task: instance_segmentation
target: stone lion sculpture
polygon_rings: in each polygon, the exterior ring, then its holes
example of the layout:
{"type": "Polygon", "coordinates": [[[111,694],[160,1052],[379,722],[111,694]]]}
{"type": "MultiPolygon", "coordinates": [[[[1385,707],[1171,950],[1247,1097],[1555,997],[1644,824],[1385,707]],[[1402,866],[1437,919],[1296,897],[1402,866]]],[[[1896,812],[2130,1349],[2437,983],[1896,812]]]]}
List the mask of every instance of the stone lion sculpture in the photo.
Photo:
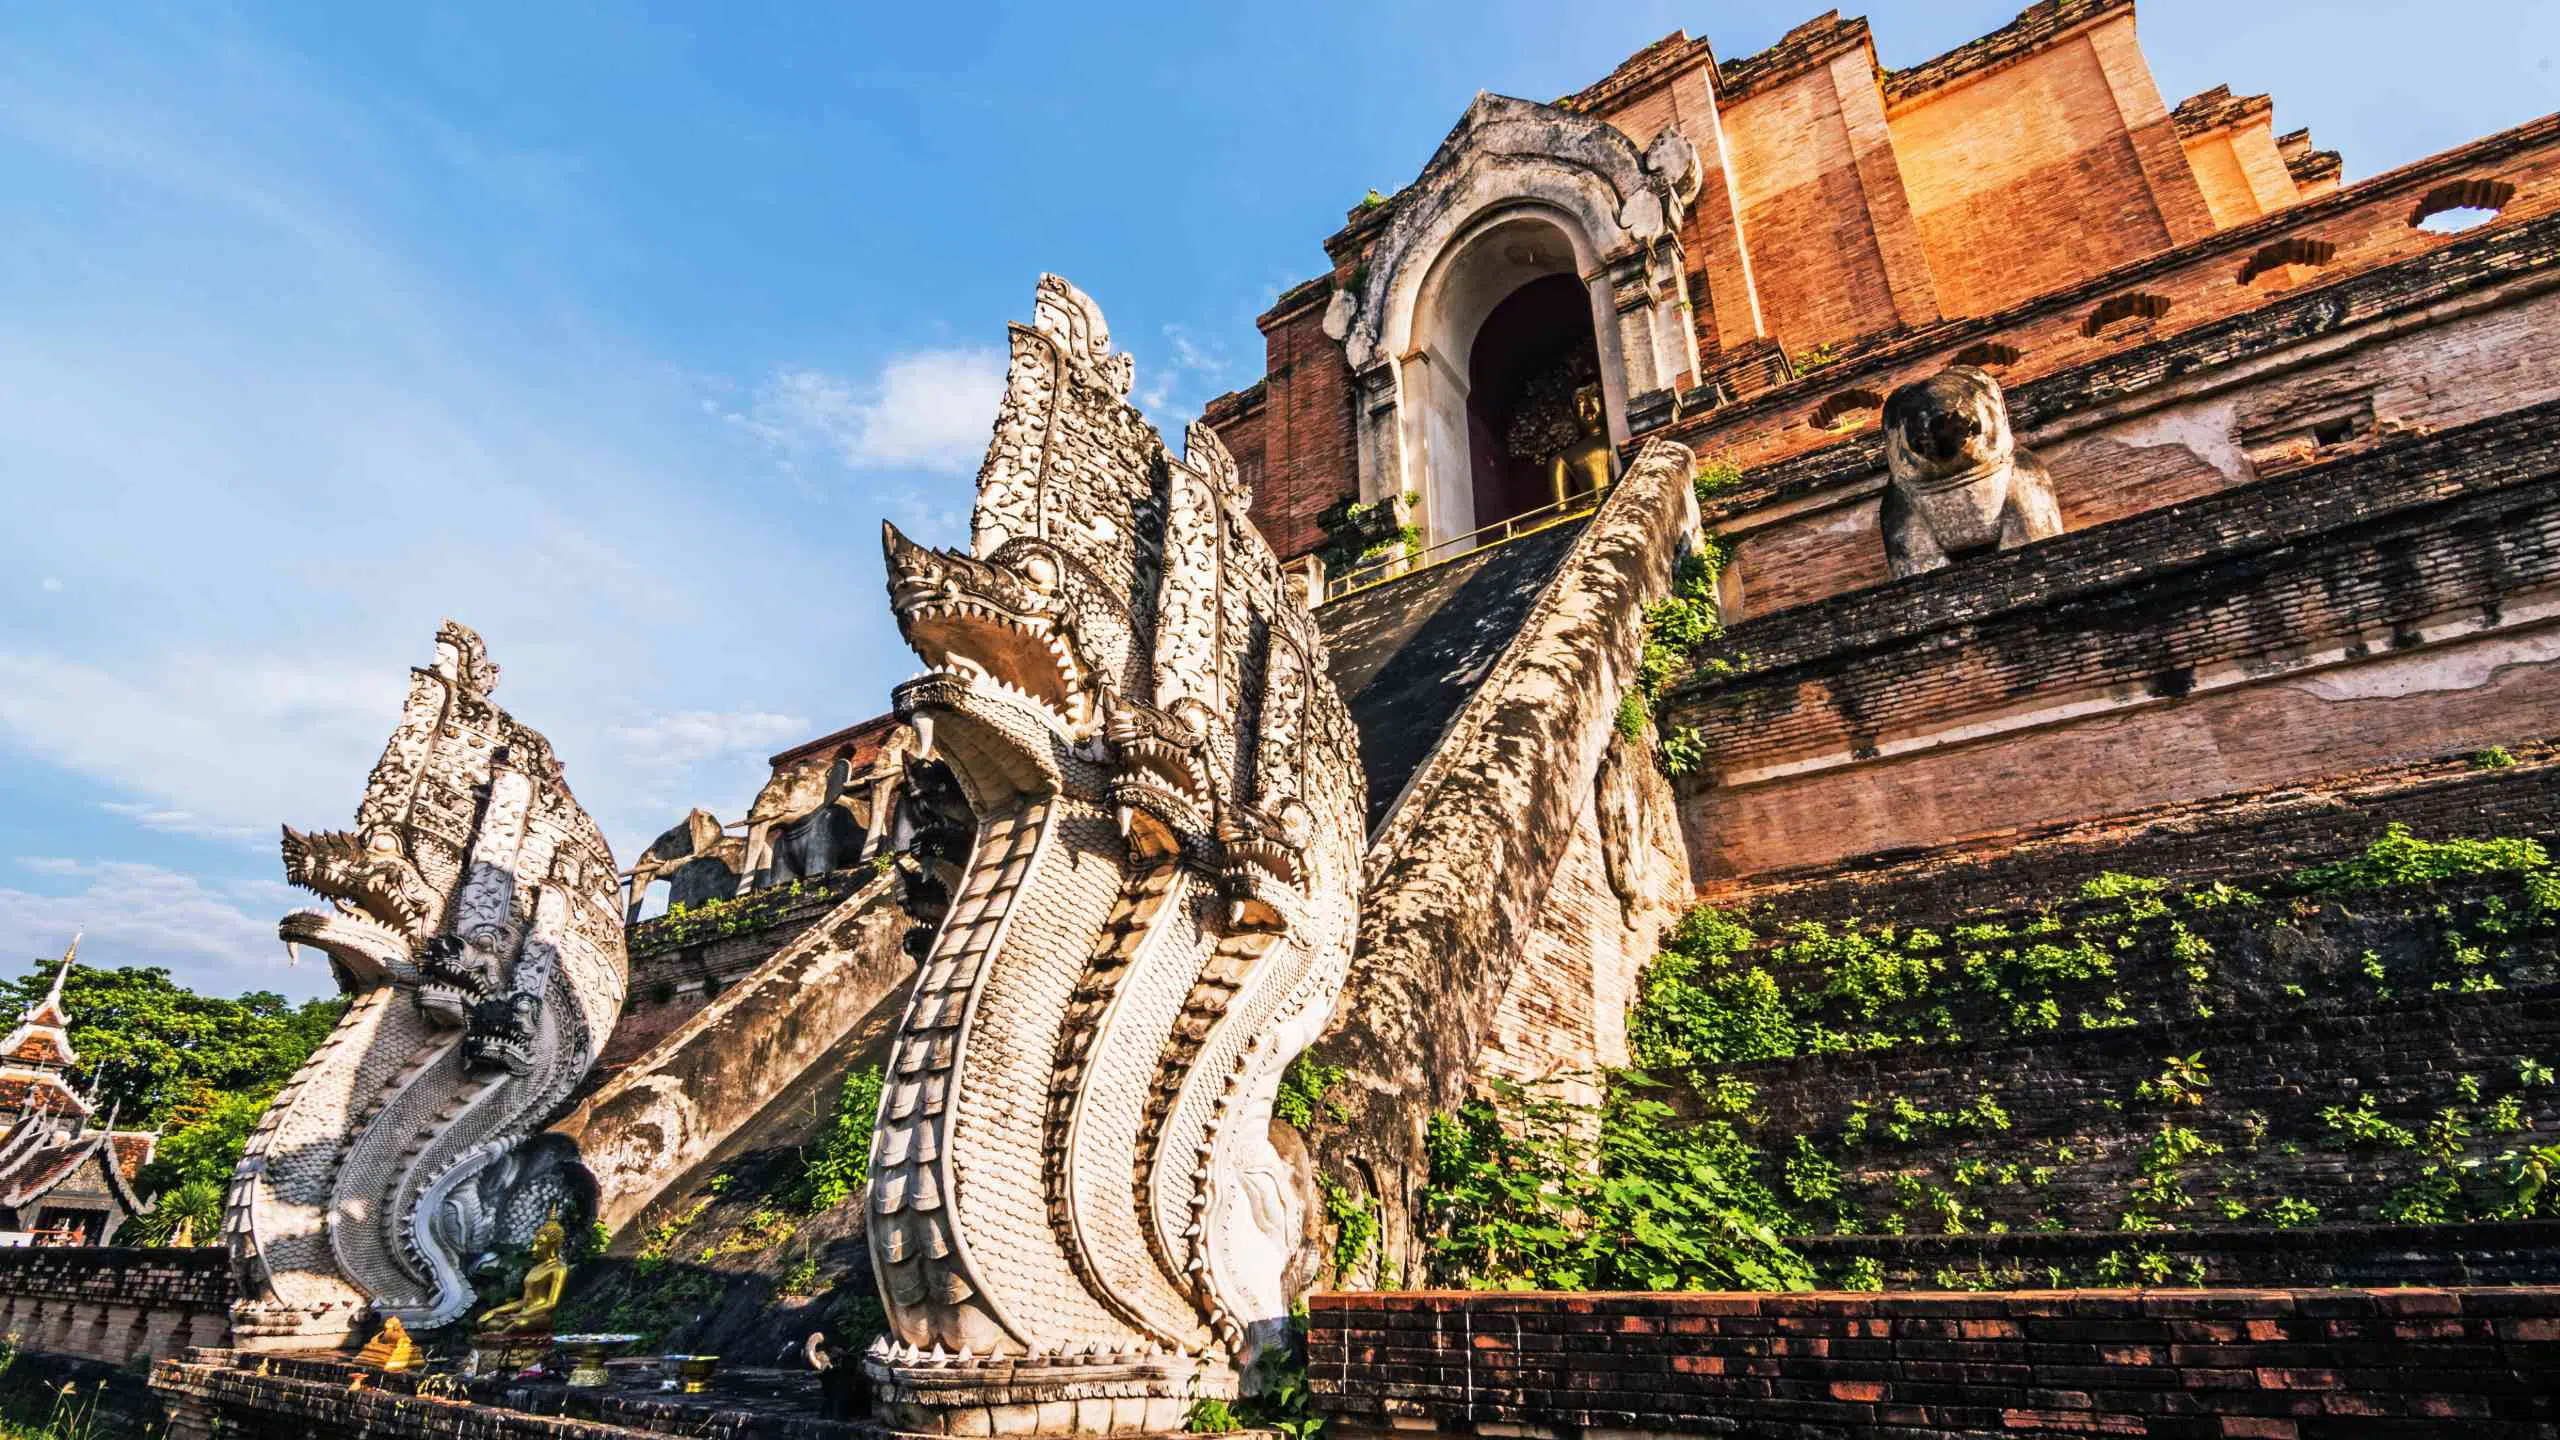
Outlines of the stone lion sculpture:
{"type": "Polygon", "coordinates": [[[2016,446],[2001,387],[1987,372],[1970,366],[1953,366],[1927,379],[1899,387],[1884,402],[1882,417],[1889,479],[1879,519],[1893,578],[1933,571],[1969,554],[2009,549],[2061,533],[2064,528],[2048,471],[2031,452],[2016,446]]]}

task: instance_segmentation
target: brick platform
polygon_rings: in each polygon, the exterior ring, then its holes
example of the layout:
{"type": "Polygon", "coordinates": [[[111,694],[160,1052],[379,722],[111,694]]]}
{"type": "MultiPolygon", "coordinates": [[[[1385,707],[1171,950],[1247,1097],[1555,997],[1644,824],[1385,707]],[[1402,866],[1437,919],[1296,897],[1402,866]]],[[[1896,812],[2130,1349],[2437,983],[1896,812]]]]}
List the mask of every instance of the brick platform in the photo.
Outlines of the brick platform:
{"type": "Polygon", "coordinates": [[[229,1257],[221,1248],[36,1247],[0,1250],[0,1332],[24,1350],[121,1364],[137,1356],[157,1358],[226,1338],[232,1287],[229,1257]]]}
{"type": "Polygon", "coordinates": [[[1476,1292],[1321,1294],[1310,1299],[1310,1390],[1341,1438],[1424,1431],[1508,1436],[1565,1434],[1573,1430],[1774,1437],[1947,1437],[2111,1434],[2154,1437],[2541,1436],[2560,1434],[2560,1286],[2500,1289],[2111,1291],[1896,1294],[1531,1294],[1476,1292]]]}

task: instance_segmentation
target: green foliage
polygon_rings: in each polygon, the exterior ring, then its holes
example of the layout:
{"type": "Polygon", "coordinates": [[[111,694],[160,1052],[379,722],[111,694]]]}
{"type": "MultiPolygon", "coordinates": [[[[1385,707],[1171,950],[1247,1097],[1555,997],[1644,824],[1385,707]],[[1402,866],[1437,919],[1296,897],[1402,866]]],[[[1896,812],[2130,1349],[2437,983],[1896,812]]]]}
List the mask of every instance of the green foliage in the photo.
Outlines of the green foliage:
{"type": "Polygon", "coordinates": [[[1347,1284],[1355,1278],[1375,1248],[1380,1232],[1380,1220],[1374,1204],[1367,1196],[1356,1193],[1330,1175],[1318,1173],[1317,1180],[1327,1219],[1336,1231],[1331,1257],[1332,1273],[1336,1283],[1347,1284]]]}
{"type": "Polygon", "coordinates": [[[1612,726],[1620,737],[1629,740],[1641,739],[1650,722],[1644,696],[1632,690],[1622,696],[1612,726]]]}
{"type": "MultiPolygon", "coordinates": [[[[1707,537],[1698,551],[1682,558],[1669,595],[1645,608],[1645,639],[1639,660],[1634,691],[1643,712],[1658,721],[1663,692],[1699,652],[1723,634],[1716,597],[1716,580],[1730,551],[1713,537],[1707,537]]],[[[1661,760],[1665,771],[1676,776],[1698,768],[1707,758],[1706,745],[1693,729],[1685,727],[1664,736],[1661,760]]],[[[1627,722],[1622,698],[1620,724],[1623,733],[1627,722]]]]}
{"type": "Polygon", "coordinates": [[[707,1263],[734,1256],[766,1253],[776,1248],[797,1232],[798,1221],[787,1212],[768,1206],[759,1206],[752,1210],[744,1224],[706,1247],[700,1252],[699,1259],[707,1263]]]}
{"type": "Polygon", "coordinates": [[[2333,1138],[2351,1147],[2405,1149],[2417,1149],[2420,1143],[2414,1132],[2381,1116],[2375,1096],[2367,1091],[2354,1106],[2333,1105],[2320,1111],[2322,1122],[2333,1138]]]}
{"type": "Polygon", "coordinates": [[[670,906],[666,912],[633,928],[629,940],[634,954],[656,952],[761,930],[782,920],[804,903],[804,897],[821,898],[849,893],[853,887],[871,878],[874,872],[864,869],[759,889],[737,897],[670,906]]]}
{"type": "Polygon", "coordinates": [[[1822,342],[1809,347],[1792,357],[1793,368],[1799,376],[1826,368],[1838,362],[1840,354],[1832,342],[1822,342]]]}
{"type": "Polygon", "coordinates": [[[2273,1227],[2283,1229],[2304,1227],[2318,1223],[2321,1212],[2317,1206],[2296,1197],[2287,1196],[2271,1201],[2260,1213],[2260,1217],[2273,1227]]]}
{"type": "Polygon", "coordinates": [[[191,1120],[163,1135],[151,1160],[137,1176],[139,1190],[159,1197],[157,1213],[136,1218],[126,1233],[137,1243],[164,1243],[173,1238],[180,1220],[194,1214],[193,1236],[200,1245],[218,1243],[221,1199],[250,1137],[274,1092],[272,1088],[215,1098],[191,1120]],[[213,1197],[211,1226],[202,1212],[208,1192],[213,1197]]]}
{"type": "Polygon", "coordinates": [[[2295,882],[2314,891],[2342,891],[2426,883],[2468,876],[2541,871],[2549,866],[2549,857],[2539,842],[2522,838],[2460,839],[2439,842],[2419,839],[2396,821],[2360,855],[2298,872],[2295,882]]]}
{"type": "Polygon", "coordinates": [[[1873,1256],[1857,1256],[1851,1258],[1839,1277],[1839,1288],[1848,1291],[1878,1292],[1883,1290],[1885,1279],[1881,1260],[1873,1256]]]}
{"type": "Polygon", "coordinates": [[[1347,1118],[1347,1112],[1340,1102],[1326,1100],[1327,1095],[1344,1080],[1346,1072],[1340,1067],[1323,1064],[1307,1052],[1302,1052],[1283,1072],[1273,1107],[1274,1116],[1302,1131],[1310,1130],[1319,1111],[1338,1123],[1347,1118]]]}
{"type": "Polygon", "coordinates": [[[2513,767],[2518,763],[2512,753],[2502,746],[2492,746],[2472,754],[2469,758],[2470,769],[2479,770],[2493,770],[2513,767]]]}
{"type": "Polygon", "coordinates": [[[882,1068],[876,1065],[847,1074],[828,1120],[803,1157],[802,1166],[786,1194],[787,1202],[803,1215],[820,1213],[861,1195],[869,1176],[870,1146],[884,1082],[882,1068]]]}
{"type": "Polygon", "coordinates": [[[228,1191],[227,1175],[222,1179],[198,1176],[158,1192],[151,1212],[132,1216],[114,1237],[118,1245],[158,1246],[171,1244],[183,1229],[197,1245],[218,1244],[228,1191]]]}
{"type": "Polygon", "coordinates": [[[2210,1077],[2202,1062],[2202,1052],[2197,1052],[2184,1057],[2172,1056],[2164,1060],[2162,1073],[2154,1079],[2137,1082],[2134,1095],[2138,1100],[2171,1108],[2202,1105],[2204,1091],[2211,1087],[2210,1077]]]}
{"type": "MultiPolygon", "coordinates": [[[[118,1110],[121,1124],[151,1125],[169,1132],[195,1122],[227,1096],[272,1096],[328,1034],[345,1008],[341,999],[313,1000],[295,1006],[273,992],[254,991],[230,1000],[189,991],[160,967],[73,968],[63,994],[70,1016],[69,1037],[81,1061],[75,1078],[94,1087],[101,1107],[118,1110]]],[[[55,976],[56,962],[39,961],[0,995],[0,1004],[21,1011],[45,995],[55,976]]]]}
{"type": "Polygon", "coordinates": [[[1194,1401],[1186,1417],[1185,1430],[1191,1434],[1229,1434],[1246,1428],[1225,1401],[1216,1397],[1204,1396],[1194,1401]]]}
{"type": "Polygon", "coordinates": [[[2082,899],[2121,899],[2157,895],[2168,889],[2168,882],[2155,878],[2139,877],[2106,870],[2083,884],[2079,893],[2082,899]]]}
{"type": "Polygon", "coordinates": [[[803,1255],[783,1271],[777,1283],[779,1292],[789,1296],[805,1296],[815,1293],[819,1289],[820,1267],[816,1255],[803,1255]]]}
{"type": "Polygon", "coordinates": [[[707,1195],[697,1198],[689,1205],[663,1218],[646,1231],[636,1253],[635,1269],[642,1275],[652,1275],[665,1264],[684,1234],[711,1204],[711,1197],[707,1195]]]}
{"type": "Polygon", "coordinates": [[[1257,1391],[1233,1407],[1237,1418],[1246,1426],[1274,1431],[1290,1440],[1320,1440],[1326,1422],[1311,1410],[1311,1392],[1308,1384],[1306,1342],[1307,1312],[1303,1299],[1292,1303],[1281,1345],[1256,1360],[1257,1391]]]}
{"type": "Polygon", "coordinates": [[[1742,482],[1744,472],[1739,465],[1726,458],[1700,463],[1693,478],[1693,492],[1702,509],[1708,506],[1714,499],[1739,488],[1742,482]]]}
{"type": "Polygon", "coordinates": [[[1773,1195],[1751,1178],[1752,1153],[1728,1123],[1683,1124],[1668,1105],[1640,1094],[1642,1076],[1621,1076],[1596,1110],[1561,1099],[1550,1088],[1498,1081],[1454,1114],[1435,1117],[1429,1132],[1430,1174],[1424,1209],[1434,1270],[1443,1279],[1485,1288],[1628,1289],[1797,1289],[1810,1285],[1810,1270],[1779,1238],[1775,1226],[1785,1218],[1773,1195]]]}

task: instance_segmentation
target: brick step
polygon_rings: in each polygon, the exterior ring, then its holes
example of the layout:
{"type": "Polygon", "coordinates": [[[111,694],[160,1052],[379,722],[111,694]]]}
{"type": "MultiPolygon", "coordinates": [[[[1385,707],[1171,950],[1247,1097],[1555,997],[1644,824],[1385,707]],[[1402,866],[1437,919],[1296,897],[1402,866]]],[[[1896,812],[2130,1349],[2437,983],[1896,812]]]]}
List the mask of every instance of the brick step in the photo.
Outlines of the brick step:
{"type": "Polygon", "coordinates": [[[1960,926],[1897,928],[1897,944],[1915,928],[1937,937],[1934,949],[1896,951],[1941,965],[1925,990],[1862,1015],[1854,994],[1817,1003],[1838,977],[1847,947],[1812,940],[1787,959],[1777,952],[1792,936],[1764,925],[1757,950],[1724,961],[1724,970],[1758,966],[1791,998],[1790,1011],[1809,1047],[1817,1024],[1864,1048],[1881,1034],[1898,1043],[1861,1050],[1884,1059],[1963,1043],[2048,1042],[2136,1026],[2155,1033],[2190,1032],[2202,1021],[2296,1020],[2309,1016],[2365,1013],[2403,997],[2491,982],[2509,993],[2560,984],[2560,925],[2530,915],[2531,898],[2515,874],[2198,909],[2173,896],[2164,914],[2129,924],[2127,899],[2076,901],[2047,911],[1968,917],[1964,926],[1995,926],[2010,933],[1965,938],[1960,926]],[[2001,955],[2029,956],[2039,946],[2059,946],[2086,961],[2092,947],[2105,972],[2078,979],[2035,980],[2001,955]]]}
{"type": "Polygon", "coordinates": [[[2423,1225],[2322,1224],[2288,1229],[2233,1226],[2141,1235],[2089,1230],[1955,1235],[1839,1235],[1790,1237],[1788,1243],[1814,1264],[1821,1283],[1837,1283],[1859,1261],[1873,1262],[1867,1278],[1891,1290],[1970,1288],[2005,1282],[2020,1289],[2056,1284],[2056,1289],[2106,1282],[2109,1263],[2135,1271],[2132,1283],[2143,1283],[2144,1256],[2162,1257],[2150,1273],[2186,1285],[2200,1265],[2205,1283],[2217,1286],[2282,1287],[2286,1286],[2560,1285],[2560,1219],[2423,1225]]]}
{"type": "MultiPolygon", "coordinates": [[[[1840,1171],[1843,1202],[1832,1224],[1855,1231],[1884,1230],[1893,1216],[1909,1231],[2006,1226],[2118,1231],[2132,1211],[2183,1230],[2289,1212],[2330,1222],[2381,1222],[2418,1195],[2430,1129],[2449,1115],[2460,1127],[2461,1193],[2449,1218],[2463,1218],[2502,1202],[2506,1155],[2560,1135],[2560,1083],[2538,1077],[2560,1063],[2560,985],[2528,991],[2418,997],[2362,1013],[2248,1017],[1875,1055],[1809,1057],[1727,1067],[1720,1076],[1752,1087],[1741,1124],[1775,1186],[1802,1141],[1840,1171]],[[2206,1076],[2191,1098],[2143,1099],[2138,1088],[2190,1055],[2206,1076]],[[2370,1099],[2375,1119],[2360,1137],[2323,1117],[2333,1109],[2351,1117],[2370,1099]],[[2136,1205],[2145,1175],[2157,1171],[2172,1184],[2154,1203],[2136,1205]],[[2160,1157],[2173,1140],[2181,1156],[2163,1172],[2160,1157]]],[[[1720,1113],[1711,1098],[1681,1096],[1698,1116],[1720,1113]]],[[[1798,1211],[1814,1227],[1827,1206],[1811,1202],[1798,1211]]]]}

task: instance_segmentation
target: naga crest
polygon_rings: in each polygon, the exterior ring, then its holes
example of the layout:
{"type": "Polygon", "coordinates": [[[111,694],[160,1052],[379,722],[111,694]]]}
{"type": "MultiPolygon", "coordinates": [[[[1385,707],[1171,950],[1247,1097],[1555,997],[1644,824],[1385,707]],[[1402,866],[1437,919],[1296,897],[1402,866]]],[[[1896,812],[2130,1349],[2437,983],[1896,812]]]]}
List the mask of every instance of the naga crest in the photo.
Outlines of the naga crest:
{"type": "Polygon", "coordinates": [[[563,1108],[600,1053],[622,1004],[627,969],[614,863],[599,830],[569,793],[548,741],[489,700],[499,675],[473,631],[448,621],[438,633],[434,665],[413,671],[406,709],[365,789],[352,831],[283,834],[285,876],[329,903],[285,916],[278,931],[287,944],[325,952],[350,1001],[345,1017],[263,1115],[233,1180],[224,1224],[240,1282],[233,1327],[243,1346],[327,1343],[370,1312],[427,1328],[456,1320],[474,1299],[466,1268],[496,1244],[525,1242],[570,1181],[554,1156],[523,1143],[563,1108]]]}
{"type": "Polygon", "coordinates": [[[1126,398],[1132,375],[1092,301],[1056,276],[1040,280],[1034,324],[1012,326],[1010,371],[964,554],[924,548],[887,529],[889,587],[898,625],[929,670],[896,691],[897,709],[958,780],[975,818],[974,847],[895,1038],[874,1145],[868,1237],[892,1332],[866,1359],[893,1427],[913,1431],[1027,1433],[1176,1431],[1193,1398],[1231,1395],[1287,1314],[1282,1274],[1302,1235],[1307,1195],[1270,1144],[1270,1107],[1283,1070],[1328,1021],[1352,954],[1365,803],[1354,734],[1305,604],[1252,524],[1238,469],[1208,427],[1193,425],[1179,461],[1126,398]]]}

